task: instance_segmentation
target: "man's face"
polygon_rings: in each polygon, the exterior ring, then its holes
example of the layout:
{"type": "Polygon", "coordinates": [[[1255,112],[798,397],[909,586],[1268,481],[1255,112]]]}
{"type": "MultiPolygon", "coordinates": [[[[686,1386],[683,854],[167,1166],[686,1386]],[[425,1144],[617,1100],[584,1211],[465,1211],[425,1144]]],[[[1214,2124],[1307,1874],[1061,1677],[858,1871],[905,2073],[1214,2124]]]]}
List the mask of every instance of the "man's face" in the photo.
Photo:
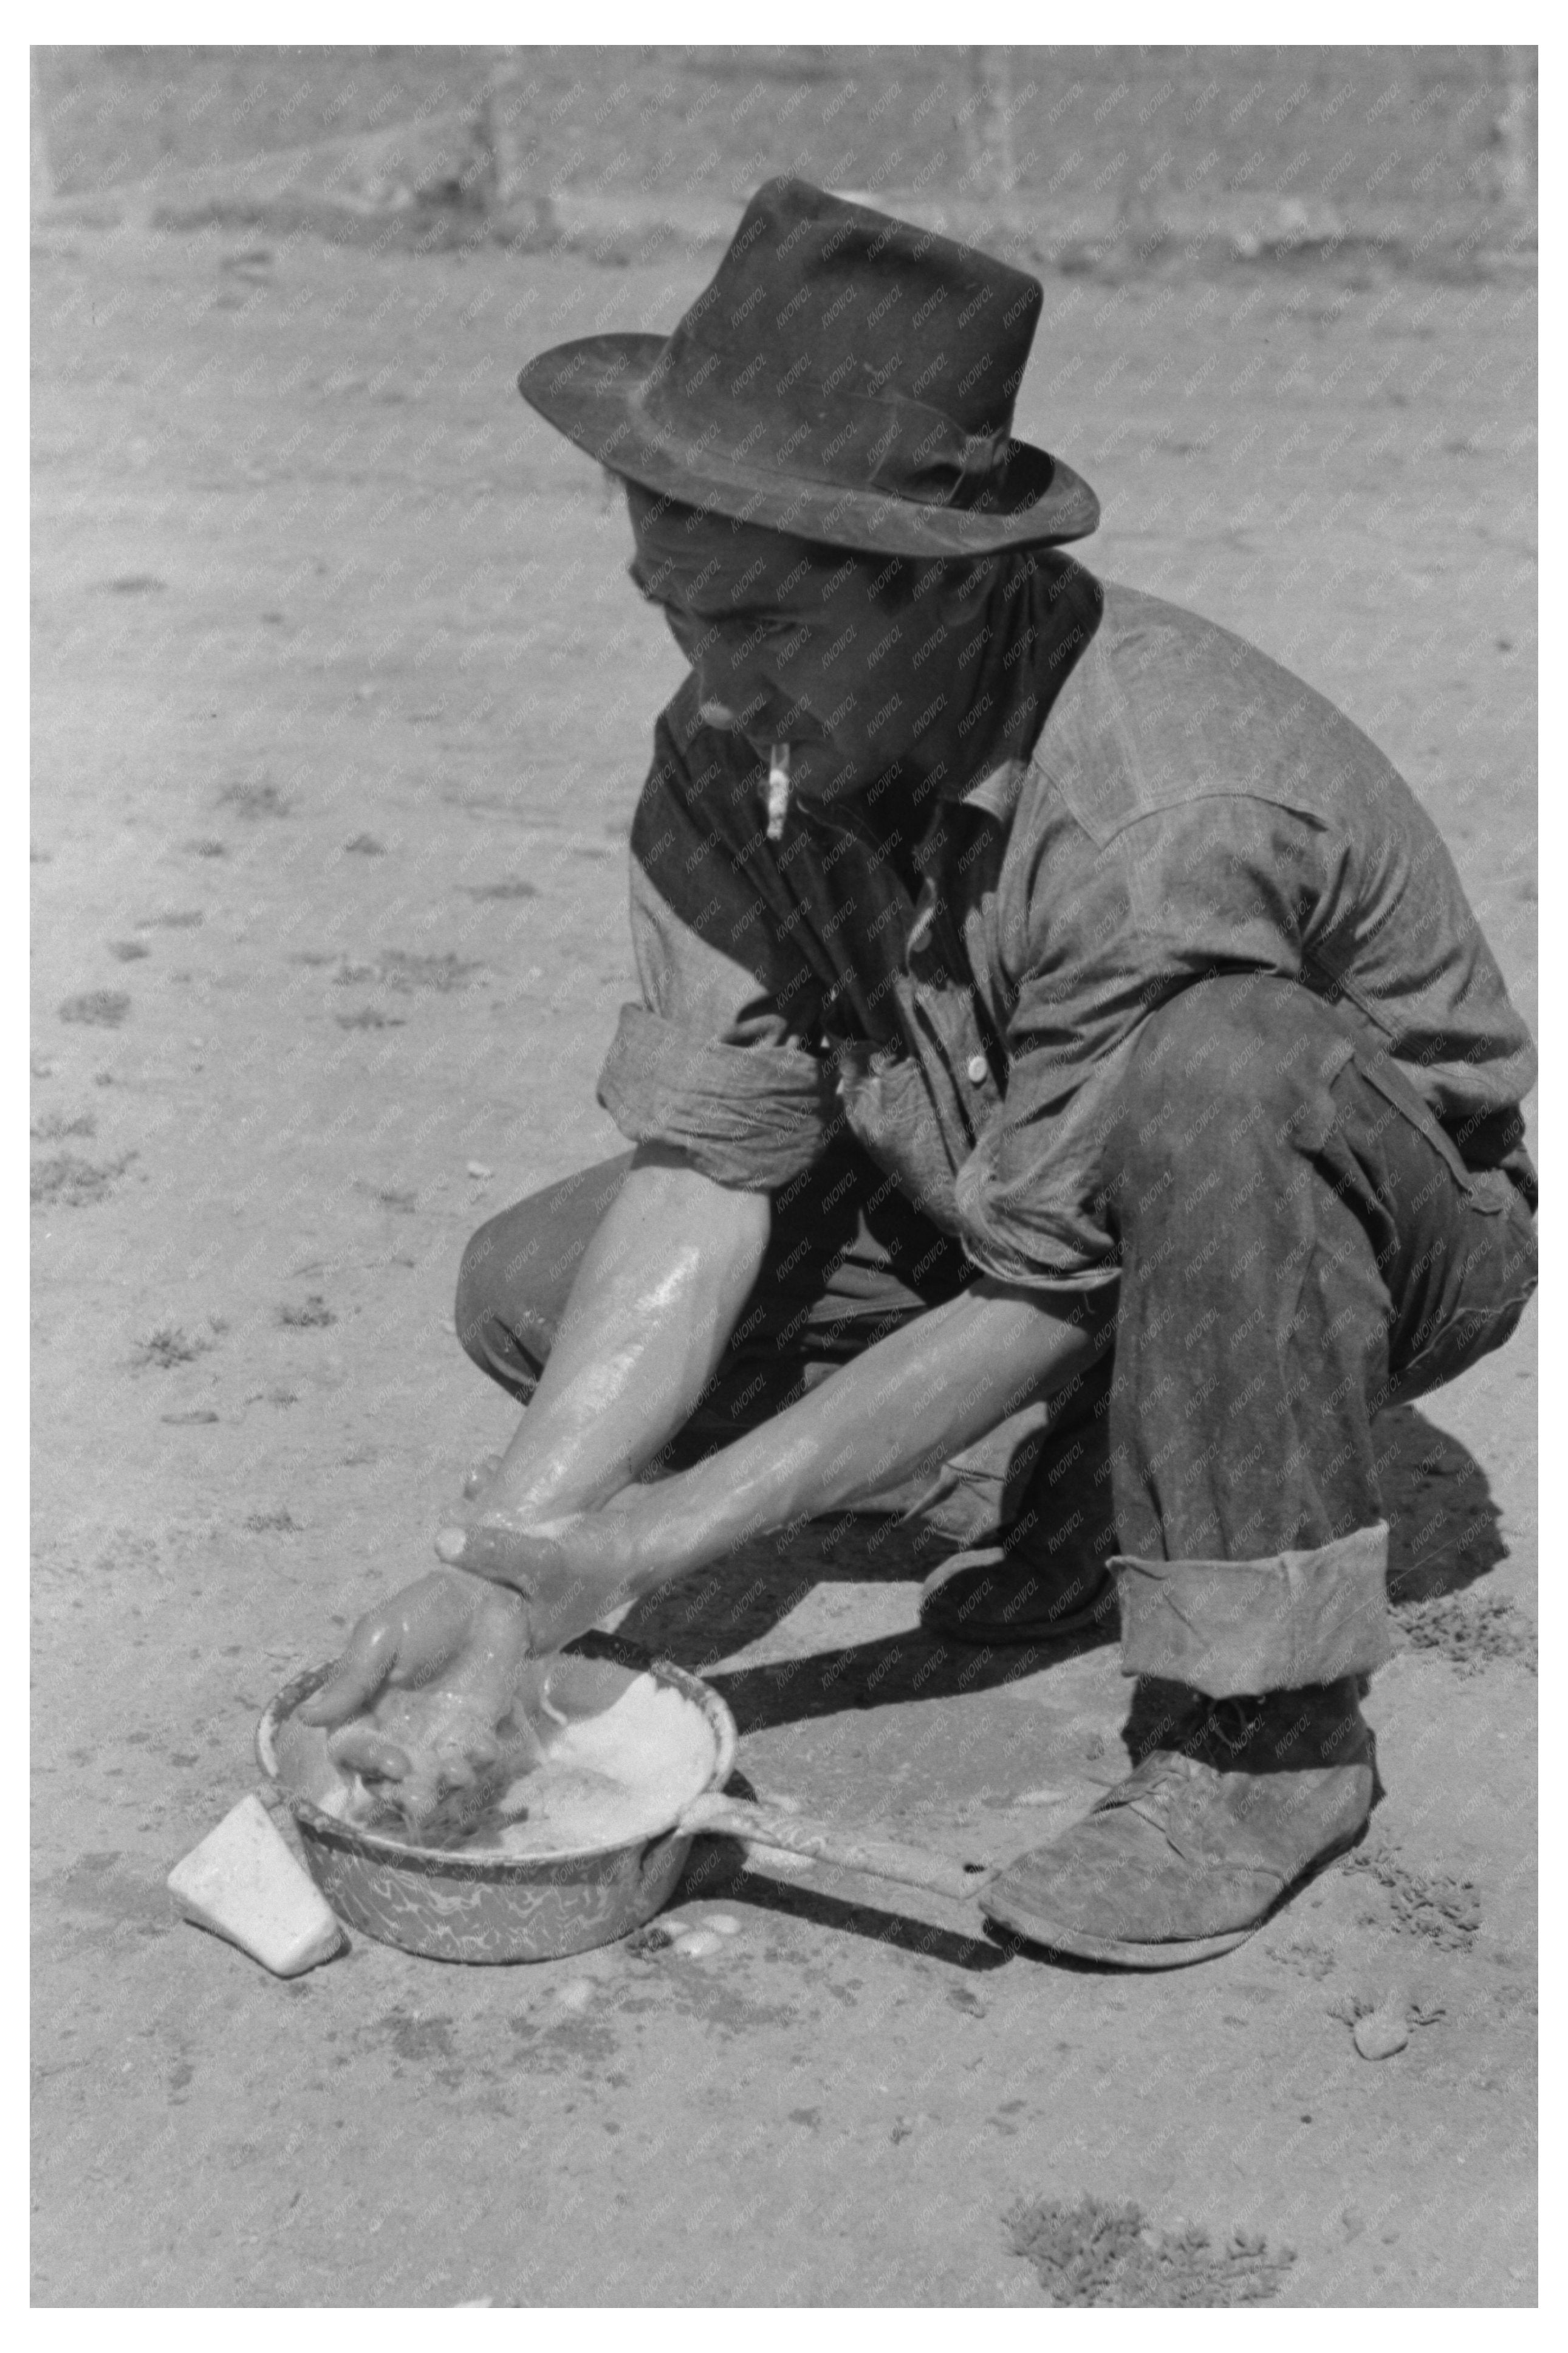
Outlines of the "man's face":
{"type": "Polygon", "coordinates": [[[741,733],[764,762],[773,744],[788,743],[793,792],[830,800],[861,790],[895,766],[914,780],[936,765],[944,664],[936,655],[943,637],[934,567],[890,557],[842,554],[761,528],[673,508],[632,486],[629,496],[637,551],[628,573],[644,597],[658,606],[698,680],[702,713],[708,723],[741,733]]]}

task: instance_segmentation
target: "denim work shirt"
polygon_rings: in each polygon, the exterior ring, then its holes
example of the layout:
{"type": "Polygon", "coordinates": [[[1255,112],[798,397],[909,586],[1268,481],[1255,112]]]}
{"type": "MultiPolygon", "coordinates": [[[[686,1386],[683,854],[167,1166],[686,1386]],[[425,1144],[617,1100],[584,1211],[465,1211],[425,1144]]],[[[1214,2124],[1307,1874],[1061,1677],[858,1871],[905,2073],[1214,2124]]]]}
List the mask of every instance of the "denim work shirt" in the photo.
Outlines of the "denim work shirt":
{"type": "Polygon", "coordinates": [[[1077,622],[1057,640],[1071,653],[1032,752],[944,786],[904,856],[919,888],[911,894],[887,839],[900,813],[874,809],[875,791],[833,806],[795,803],[780,843],[764,834],[765,772],[743,739],[703,725],[689,677],[658,722],[654,761],[631,830],[632,930],[643,1003],[624,1008],[598,1096],[628,1139],[674,1145],[721,1186],[775,1192],[816,1160],[842,1122],[980,1271],[1011,1285],[1091,1289],[1118,1272],[1102,1150],[1114,1097],[1142,1022],[1180,991],[1215,974],[1254,970],[1291,978],[1340,1008],[1348,1027],[1405,1073],[1425,1108],[1474,1166],[1522,1160],[1519,1105],[1533,1082],[1533,1052],[1436,827],[1386,758],[1330,702],[1243,639],[1197,616],[1052,558],[1050,595],[1077,622]]]}

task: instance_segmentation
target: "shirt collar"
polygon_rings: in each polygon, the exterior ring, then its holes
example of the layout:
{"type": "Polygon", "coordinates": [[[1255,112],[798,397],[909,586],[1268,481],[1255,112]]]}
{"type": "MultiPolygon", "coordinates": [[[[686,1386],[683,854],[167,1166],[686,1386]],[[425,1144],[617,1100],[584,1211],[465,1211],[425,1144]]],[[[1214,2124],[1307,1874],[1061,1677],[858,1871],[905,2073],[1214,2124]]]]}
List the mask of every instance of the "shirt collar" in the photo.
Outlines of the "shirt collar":
{"type": "MultiPolygon", "coordinates": [[[[992,681],[1003,707],[1005,736],[1027,726],[1028,698],[1044,692],[1047,721],[1050,704],[1099,626],[1104,593],[1095,578],[1071,559],[1058,555],[1037,564],[1026,621],[1037,659],[1004,660],[1005,648],[996,649],[998,665],[992,681]]],[[[941,802],[971,807],[1005,828],[1012,823],[1033,758],[1005,754],[991,762],[978,776],[944,779],[937,789],[941,802]]],[[[1028,731],[1031,752],[1043,729],[1043,720],[1028,731]]]]}
{"type": "Polygon", "coordinates": [[[1030,763],[1009,755],[974,779],[954,783],[953,787],[942,791],[942,798],[975,809],[1003,826],[1010,823],[1016,808],[1030,763]]]}

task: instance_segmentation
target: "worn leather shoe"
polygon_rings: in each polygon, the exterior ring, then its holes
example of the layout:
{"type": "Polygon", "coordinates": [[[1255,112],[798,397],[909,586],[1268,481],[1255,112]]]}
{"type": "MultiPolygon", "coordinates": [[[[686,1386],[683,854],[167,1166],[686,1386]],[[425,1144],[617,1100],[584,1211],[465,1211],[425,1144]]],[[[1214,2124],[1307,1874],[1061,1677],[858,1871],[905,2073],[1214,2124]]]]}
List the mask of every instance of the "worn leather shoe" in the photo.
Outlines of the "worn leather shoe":
{"type": "Polygon", "coordinates": [[[1115,1585],[1110,1571],[1079,1556],[1048,1567],[1028,1553],[999,1545],[953,1555],[928,1577],[922,1588],[919,1620],[929,1634],[988,1645],[1033,1644],[1098,1630],[1115,1634],[1118,1621],[1115,1585]]]}
{"type": "Polygon", "coordinates": [[[1068,1954],[1139,1969],[1181,1966],[1227,1952],[1252,1934],[1306,1875],[1356,1841],[1369,1818],[1375,1783],[1373,1736],[1361,1715],[1355,1678],[1251,1698],[1211,1701],[1184,1686],[1160,1686],[1182,1695],[1134,1770],[1054,1842],[1012,1863],[980,1898],[988,1918],[1030,1941],[1068,1954]]]}

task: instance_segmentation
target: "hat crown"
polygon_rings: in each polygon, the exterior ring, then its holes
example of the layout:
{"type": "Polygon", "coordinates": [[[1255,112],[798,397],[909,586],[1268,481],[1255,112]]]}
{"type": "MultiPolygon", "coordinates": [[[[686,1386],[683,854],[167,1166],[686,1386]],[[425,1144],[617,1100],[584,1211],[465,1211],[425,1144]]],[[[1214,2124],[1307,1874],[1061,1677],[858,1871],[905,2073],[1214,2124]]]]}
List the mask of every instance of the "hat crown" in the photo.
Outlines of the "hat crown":
{"type": "Polygon", "coordinates": [[[603,332],[538,353],[518,377],[525,399],[609,470],[680,502],[826,544],[943,560],[1079,539],[1096,527],[1100,508],[1089,487],[1049,452],[1012,438],[1013,408],[1044,297],[1038,280],[992,256],[786,176],[757,189],[712,280],[669,335],[603,332]]]}
{"type": "Polygon", "coordinates": [[[726,398],[752,411],[783,401],[794,412],[810,411],[814,397],[921,405],[972,437],[1005,437],[1044,296],[1039,281],[985,253],[785,176],[758,188],[713,279],[674,329],[649,388],[649,405],[689,413],[699,399],[710,415],[726,398]]]}

